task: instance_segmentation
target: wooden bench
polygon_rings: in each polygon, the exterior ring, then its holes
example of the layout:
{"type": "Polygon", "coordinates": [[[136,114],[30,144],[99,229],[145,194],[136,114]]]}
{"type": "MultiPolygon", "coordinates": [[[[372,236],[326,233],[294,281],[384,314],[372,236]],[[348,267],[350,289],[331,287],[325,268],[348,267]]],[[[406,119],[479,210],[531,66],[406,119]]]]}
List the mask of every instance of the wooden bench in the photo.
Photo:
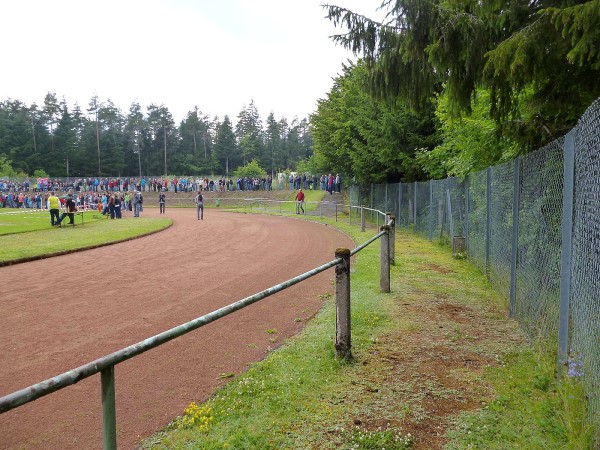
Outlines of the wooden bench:
{"type": "MultiPolygon", "coordinates": [[[[70,225],[75,226],[75,216],[79,215],[81,218],[81,225],[85,224],[84,223],[84,211],[75,211],[73,212],[67,212],[67,214],[72,214],[74,215],[73,219],[73,223],[67,223],[70,225]]],[[[60,226],[62,227],[63,222],[61,220],[60,226]]]]}

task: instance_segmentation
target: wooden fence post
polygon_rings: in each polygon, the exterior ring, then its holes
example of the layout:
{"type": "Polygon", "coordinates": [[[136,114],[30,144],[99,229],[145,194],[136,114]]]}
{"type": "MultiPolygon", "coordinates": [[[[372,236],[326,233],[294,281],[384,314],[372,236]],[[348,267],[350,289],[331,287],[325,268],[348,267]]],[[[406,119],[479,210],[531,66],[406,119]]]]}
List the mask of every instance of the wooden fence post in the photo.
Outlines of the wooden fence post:
{"type": "Polygon", "coordinates": [[[389,252],[390,248],[389,241],[389,233],[390,227],[387,225],[382,225],[380,229],[381,231],[385,231],[380,240],[380,291],[383,293],[390,293],[390,261],[389,252]]]}
{"type": "Polygon", "coordinates": [[[336,357],[348,359],[352,358],[351,351],[351,316],[350,293],[350,249],[338,248],[335,253],[335,258],[342,258],[342,261],[336,265],[335,271],[336,275],[336,327],[335,350],[336,357]]]}
{"type": "Polygon", "coordinates": [[[365,221],[364,208],[361,204],[360,210],[361,222],[361,231],[364,232],[365,232],[365,221]]]}
{"type": "Polygon", "coordinates": [[[395,217],[392,213],[388,213],[388,223],[390,227],[390,233],[389,238],[390,244],[389,257],[391,265],[395,265],[395,217]]]}

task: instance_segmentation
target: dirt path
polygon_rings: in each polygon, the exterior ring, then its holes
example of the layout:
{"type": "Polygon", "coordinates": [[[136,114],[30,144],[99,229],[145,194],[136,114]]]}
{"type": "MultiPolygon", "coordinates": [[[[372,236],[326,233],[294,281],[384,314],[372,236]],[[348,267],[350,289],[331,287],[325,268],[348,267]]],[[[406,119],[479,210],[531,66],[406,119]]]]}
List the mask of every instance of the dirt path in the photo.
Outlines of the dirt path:
{"type": "MultiPolygon", "coordinates": [[[[329,227],[299,220],[208,211],[204,221],[198,221],[192,209],[172,209],[166,211],[175,224],[164,232],[116,245],[14,266],[0,268],[0,396],[53,376],[156,334],[288,279],[332,259],[336,247],[353,247],[349,238],[329,227]]],[[[252,362],[262,359],[268,351],[301,329],[304,324],[323,305],[319,295],[332,290],[333,271],[323,274],[115,367],[119,448],[134,448],[136,442],[164,426],[192,401],[202,401],[226,381],[220,374],[240,373],[252,362]],[[265,330],[278,330],[273,335],[265,330]]],[[[102,447],[100,377],[94,376],[77,384],[4,414],[0,415],[0,449],[93,449],[102,447]]],[[[146,209],[145,216],[157,215],[157,209],[146,209]]]]}

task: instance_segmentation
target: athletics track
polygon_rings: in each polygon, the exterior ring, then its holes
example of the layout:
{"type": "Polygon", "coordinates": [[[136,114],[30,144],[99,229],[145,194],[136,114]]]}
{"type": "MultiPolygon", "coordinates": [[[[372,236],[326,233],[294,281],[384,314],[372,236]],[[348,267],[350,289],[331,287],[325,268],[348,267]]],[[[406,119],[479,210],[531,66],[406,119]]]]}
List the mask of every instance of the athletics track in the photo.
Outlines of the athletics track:
{"type": "MultiPolygon", "coordinates": [[[[195,209],[167,209],[167,216],[173,219],[173,226],[157,234],[101,248],[0,268],[0,395],[4,395],[59,374],[277,284],[333,259],[336,247],[355,247],[348,237],[330,227],[295,219],[205,210],[205,220],[197,221],[195,209]]],[[[220,374],[241,373],[253,362],[263,359],[268,351],[299,330],[322,306],[321,294],[332,291],[333,268],[295,286],[115,367],[118,442],[119,448],[135,448],[138,442],[166,425],[193,401],[203,401],[228,380],[220,379],[220,374]]],[[[0,415],[0,449],[102,449],[100,376],[96,375],[67,388],[0,415]]],[[[142,216],[158,216],[158,209],[146,208],[142,216]]]]}

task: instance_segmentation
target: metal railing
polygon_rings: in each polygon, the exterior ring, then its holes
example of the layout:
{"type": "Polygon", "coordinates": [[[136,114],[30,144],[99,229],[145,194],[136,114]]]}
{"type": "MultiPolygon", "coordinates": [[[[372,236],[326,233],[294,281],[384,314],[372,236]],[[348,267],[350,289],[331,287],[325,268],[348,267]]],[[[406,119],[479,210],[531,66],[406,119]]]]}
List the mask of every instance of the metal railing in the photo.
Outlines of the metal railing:
{"type": "Polygon", "coordinates": [[[266,298],[331,268],[336,267],[336,335],[335,346],[336,356],[343,358],[351,358],[350,283],[350,258],[377,240],[381,238],[380,255],[380,292],[390,292],[390,265],[393,261],[390,257],[394,247],[390,242],[390,230],[394,228],[394,220],[391,216],[379,233],[351,251],[347,249],[338,249],[333,260],[295,277],[226,306],[93,361],[33,385],[0,397],[0,414],[4,413],[49,394],[75,384],[84,379],[101,373],[101,387],[103,446],[106,450],[113,450],[117,449],[115,381],[114,369],[116,365],[148,351],[266,298]]]}

